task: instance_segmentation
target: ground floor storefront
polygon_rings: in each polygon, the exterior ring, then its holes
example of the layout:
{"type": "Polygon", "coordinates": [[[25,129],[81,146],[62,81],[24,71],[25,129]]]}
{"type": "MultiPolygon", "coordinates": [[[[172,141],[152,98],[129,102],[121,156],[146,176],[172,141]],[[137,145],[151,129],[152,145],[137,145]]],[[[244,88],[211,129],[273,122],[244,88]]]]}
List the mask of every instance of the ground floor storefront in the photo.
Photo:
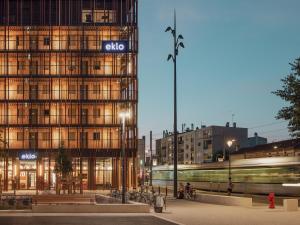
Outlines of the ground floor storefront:
{"type": "MultiPolygon", "coordinates": [[[[0,158],[0,187],[3,191],[14,190],[53,190],[57,187],[58,181],[58,177],[55,171],[56,157],[56,153],[46,154],[40,154],[37,152],[20,152],[17,154],[4,156],[0,158]]],[[[78,190],[82,189],[87,190],[107,189],[114,188],[120,188],[122,184],[122,158],[117,156],[111,157],[113,156],[85,156],[71,155],[72,165],[73,169],[71,178],[73,185],[73,189],[78,190]]],[[[135,166],[135,157],[125,157],[125,166],[127,186],[129,188],[134,188],[136,185],[135,166]]]]}

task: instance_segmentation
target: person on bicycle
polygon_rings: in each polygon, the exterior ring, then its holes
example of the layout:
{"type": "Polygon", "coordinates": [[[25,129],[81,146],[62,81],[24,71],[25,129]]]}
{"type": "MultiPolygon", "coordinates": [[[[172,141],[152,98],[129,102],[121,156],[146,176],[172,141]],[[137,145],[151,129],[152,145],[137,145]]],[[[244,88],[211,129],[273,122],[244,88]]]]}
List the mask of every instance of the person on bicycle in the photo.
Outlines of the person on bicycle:
{"type": "Polygon", "coordinates": [[[189,197],[191,194],[192,189],[190,183],[187,183],[185,187],[185,192],[189,197]]]}

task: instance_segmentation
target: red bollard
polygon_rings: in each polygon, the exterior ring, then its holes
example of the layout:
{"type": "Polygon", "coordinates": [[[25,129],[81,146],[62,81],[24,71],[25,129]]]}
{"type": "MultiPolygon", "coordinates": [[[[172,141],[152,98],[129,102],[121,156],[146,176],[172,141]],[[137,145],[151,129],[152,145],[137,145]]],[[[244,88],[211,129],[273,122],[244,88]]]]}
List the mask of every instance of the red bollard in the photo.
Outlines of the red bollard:
{"type": "Polygon", "coordinates": [[[269,203],[269,208],[271,209],[275,208],[275,195],[272,191],[271,194],[270,192],[268,197],[269,203]]]}

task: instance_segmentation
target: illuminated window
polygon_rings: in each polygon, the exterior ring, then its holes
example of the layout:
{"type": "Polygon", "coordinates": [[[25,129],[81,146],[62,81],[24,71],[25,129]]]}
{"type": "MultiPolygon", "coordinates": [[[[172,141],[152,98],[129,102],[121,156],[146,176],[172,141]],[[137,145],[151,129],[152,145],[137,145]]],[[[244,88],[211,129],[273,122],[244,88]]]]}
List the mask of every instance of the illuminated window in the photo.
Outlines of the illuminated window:
{"type": "Polygon", "coordinates": [[[17,115],[18,117],[22,117],[23,115],[23,109],[17,109],[17,115]]]}
{"type": "Polygon", "coordinates": [[[22,132],[17,132],[17,141],[22,141],[24,137],[24,133],[22,132]]]}
{"type": "Polygon", "coordinates": [[[100,94],[100,85],[99,84],[95,84],[94,86],[93,84],[93,94],[100,94]]]}
{"type": "Polygon", "coordinates": [[[69,108],[68,111],[68,116],[72,117],[76,116],[76,109],[74,108],[69,108]]]}
{"type": "Polygon", "coordinates": [[[50,133],[48,132],[42,132],[42,140],[45,141],[49,140],[50,138],[50,133]]]}
{"type": "Polygon", "coordinates": [[[72,71],[76,69],[76,62],[74,60],[70,61],[72,60],[68,61],[68,68],[71,72],[72,71]]]}
{"type": "Polygon", "coordinates": [[[94,108],[93,112],[93,116],[96,118],[99,118],[100,116],[100,109],[98,108],[94,108]]]}
{"type": "Polygon", "coordinates": [[[92,10],[82,10],[82,22],[85,23],[91,23],[92,21],[92,10]]]}
{"type": "Polygon", "coordinates": [[[70,141],[75,140],[76,135],[75,132],[69,132],[69,140],[72,140],[70,141]]]}
{"type": "Polygon", "coordinates": [[[67,43],[68,47],[74,46],[76,42],[75,36],[69,35],[68,34],[68,38],[67,43]]]}
{"type": "Polygon", "coordinates": [[[69,94],[72,95],[76,94],[76,86],[74,85],[70,85],[69,88],[69,94]]]}
{"type": "Polygon", "coordinates": [[[47,85],[42,85],[42,94],[49,94],[49,86],[47,85]]]}
{"type": "Polygon", "coordinates": [[[23,70],[24,68],[24,61],[17,61],[17,69],[19,70],[23,70]]]}
{"type": "Polygon", "coordinates": [[[44,68],[45,71],[49,72],[50,68],[50,64],[49,61],[45,61],[44,68]]]}
{"type": "Polygon", "coordinates": [[[23,94],[23,86],[24,85],[21,84],[17,85],[17,94],[23,94]]]}

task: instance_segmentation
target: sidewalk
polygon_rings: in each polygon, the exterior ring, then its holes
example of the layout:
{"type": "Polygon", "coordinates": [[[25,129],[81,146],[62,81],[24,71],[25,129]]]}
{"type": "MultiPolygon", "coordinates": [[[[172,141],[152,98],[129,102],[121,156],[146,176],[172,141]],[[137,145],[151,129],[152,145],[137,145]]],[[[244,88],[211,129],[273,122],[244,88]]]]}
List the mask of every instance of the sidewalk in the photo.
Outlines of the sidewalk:
{"type": "Polygon", "coordinates": [[[175,221],[178,223],[188,225],[286,225],[284,224],[293,225],[299,225],[300,211],[294,212],[285,212],[282,207],[278,207],[272,210],[265,206],[259,206],[248,208],[233,206],[214,205],[184,200],[169,200],[167,203],[167,211],[161,214],[154,214],[157,216],[175,221]]]}

